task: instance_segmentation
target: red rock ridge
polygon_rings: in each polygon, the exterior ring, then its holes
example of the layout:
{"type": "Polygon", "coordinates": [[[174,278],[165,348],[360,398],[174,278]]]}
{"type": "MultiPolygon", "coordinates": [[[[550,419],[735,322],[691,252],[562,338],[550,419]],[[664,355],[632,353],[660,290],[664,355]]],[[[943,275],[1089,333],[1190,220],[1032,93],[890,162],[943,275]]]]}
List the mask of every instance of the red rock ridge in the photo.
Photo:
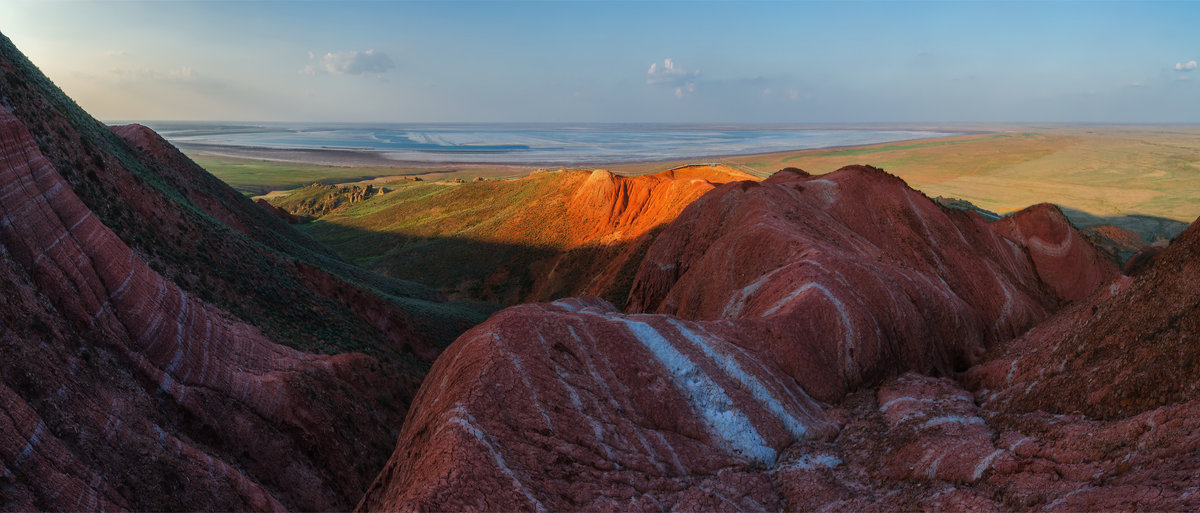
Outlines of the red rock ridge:
{"type": "Polygon", "coordinates": [[[362,488],[355,466],[368,441],[388,438],[388,413],[366,412],[358,405],[384,378],[373,359],[362,355],[317,356],[274,344],[257,330],[182,290],[155,272],[86,207],[39,150],[28,130],[7,108],[0,106],[0,248],[15,310],[10,319],[30,316],[39,344],[20,343],[19,324],[7,325],[0,336],[5,342],[4,385],[0,387],[1,418],[0,463],[18,509],[236,509],[279,510],[287,508],[328,510],[346,506],[362,488]],[[187,489],[159,488],[165,479],[188,480],[187,489]]]}
{"type": "Polygon", "coordinates": [[[1001,234],[1026,247],[1042,282],[1060,299],[1066,301],[1079,301],[1089,296],[1101,286],[1119,277],[1120,273],[1114,263],[1100,254],[1073,226],[1056,205],[1044,203],[1026,208],[992,223],[992,227],[1001,234]]]}
{"type": "Polygon", "coordinates": [[[532,291],[525,296],[528,301],[548,300],[566,295],[605,296],[623,299],[630,278],[646,248],[653,240],[653,233],[671,222],[689,204],[721,184],[736,180],[758,180],[752,176],[727,166],[694,165],[648,175],[630,176],[615,175],[605,170],[595,170],[575,189],[567,204],[564,216],[570,223],[565,235],[572,239],[572,250],[531,266],[535,270],[532,291]]]}

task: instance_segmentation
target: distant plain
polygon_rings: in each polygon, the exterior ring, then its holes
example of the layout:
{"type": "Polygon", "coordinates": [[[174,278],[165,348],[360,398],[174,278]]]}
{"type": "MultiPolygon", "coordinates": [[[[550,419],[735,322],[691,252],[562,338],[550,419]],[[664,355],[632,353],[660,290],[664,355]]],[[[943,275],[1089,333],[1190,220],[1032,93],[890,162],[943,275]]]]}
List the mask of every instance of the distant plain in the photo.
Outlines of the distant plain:
{"type": "MultiPolygon", "coordinates": [[[[763,177],[785,167],[798,167],[813,173],[827,173],[847,164],[871,164],[889,171],[928,195],[956,197],[1002,214],[1036,203],[1049,202],[1094,216],[1110,217],[1137,214],[1190,222],[1200,215],[1200,126],[1057,126],[1053,127],[970,127],[990,133],[843,148],[822,149],[727,157],[711,159],[763,177]]],[[[314,182],[347,183],[368,180],[382,185],[416,175],[427,181],[515,178],[527,175],[537,167],[482,164],[392,167],[384,165],[335,165],[228,157],[199,152],[188,154],[210,171],[247,195],[262,195],[270,191],[291,189],[314,182]]],[[[636,175],[656,172],[690,162],[690,160],[600,166],[619,174],[636,175]]]]}

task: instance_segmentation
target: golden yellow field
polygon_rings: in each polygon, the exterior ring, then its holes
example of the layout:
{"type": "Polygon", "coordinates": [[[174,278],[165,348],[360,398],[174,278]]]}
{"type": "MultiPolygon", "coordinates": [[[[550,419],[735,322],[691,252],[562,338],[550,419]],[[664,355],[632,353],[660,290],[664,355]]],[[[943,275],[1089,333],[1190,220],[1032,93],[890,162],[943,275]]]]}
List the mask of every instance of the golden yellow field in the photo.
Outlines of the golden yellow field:
{"type": "Polygon", "coordinates": [[[815,173],[825,173],[847,164],[862,163],[884,168],[931,196],[949,196],[965,199],[981,207],[1001,213],[1013,211],[1035,203],[1048,202],[1097,216],[1150,215],[1189,223],[1200,216],[1200,127],[1075,127],[1028,130],[879,145],[841,150],[826,150],[726,159],[740,167],[767,170],[790,165],[815,173]]]}

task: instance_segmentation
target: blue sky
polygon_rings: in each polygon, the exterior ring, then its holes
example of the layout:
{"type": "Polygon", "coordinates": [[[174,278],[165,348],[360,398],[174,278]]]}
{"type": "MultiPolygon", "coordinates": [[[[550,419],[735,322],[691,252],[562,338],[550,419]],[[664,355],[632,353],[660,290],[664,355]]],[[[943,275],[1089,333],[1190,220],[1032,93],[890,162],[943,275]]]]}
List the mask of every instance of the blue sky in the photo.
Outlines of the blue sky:
{"type": "Polygon", "coordinates": [[[0,2],[0,31],[13,40],[46,74],[98,118],[110,120],[199,120],[405,122],[612,122],[885,123],[1018,122],[1200,123],[1200,2],[515,2],[77,2],[4,0],[0,2]]]}

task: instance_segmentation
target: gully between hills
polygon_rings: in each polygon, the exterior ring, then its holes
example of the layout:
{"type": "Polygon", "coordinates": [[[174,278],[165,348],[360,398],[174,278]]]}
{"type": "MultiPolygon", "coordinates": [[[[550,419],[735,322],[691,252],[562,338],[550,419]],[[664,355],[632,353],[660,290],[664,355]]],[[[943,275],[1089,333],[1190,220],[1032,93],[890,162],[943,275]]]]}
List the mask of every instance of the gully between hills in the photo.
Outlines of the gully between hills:
{"type": "Polygon", "coordinates": [[[1053,206],[1039,205],[990,224],[973,212],[945,209],[880,169],[855,165],[820,177],[790,168],[762,181],[713,182],[648,244],[629,287],[624,312],[602,299],[585,297],[516,306],[492,313],[476,304],[448,303],[432,290],[358,270],[206,174],[150,131],[135,126],[108,130],[81,111],[0,36],[0,415],[0,510],[524,510],[1054,510],[1107,509],[1196,510],[1200,483],[1200,227],[1192,225],[1135,278],[1120,275],[1053,206]]]}

